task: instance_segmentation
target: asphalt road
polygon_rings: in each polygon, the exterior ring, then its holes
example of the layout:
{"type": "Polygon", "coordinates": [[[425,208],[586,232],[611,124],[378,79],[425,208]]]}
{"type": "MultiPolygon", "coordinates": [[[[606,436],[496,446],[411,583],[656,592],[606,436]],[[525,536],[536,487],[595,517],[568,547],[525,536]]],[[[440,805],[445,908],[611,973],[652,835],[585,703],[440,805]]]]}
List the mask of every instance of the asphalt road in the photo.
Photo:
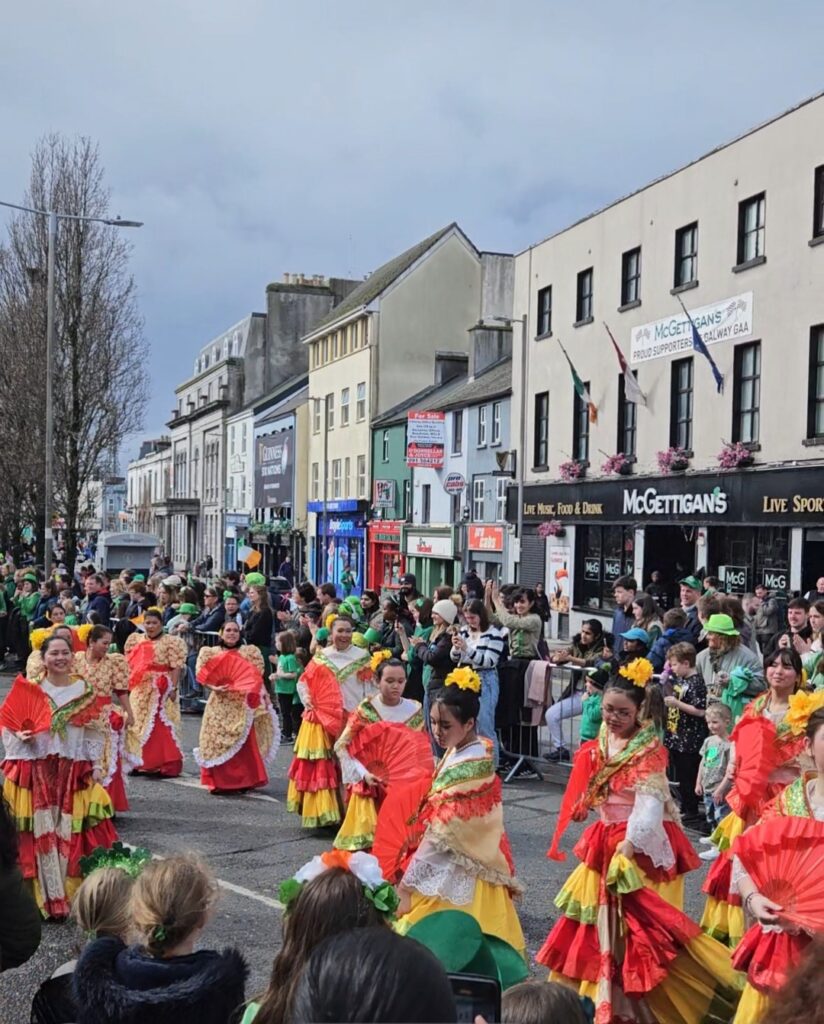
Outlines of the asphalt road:
{"type": "MultiPolygon", "coordinates": [[[[219,878],[222,890],[217,912],[204,935],[204,944],[211,947],[238,946],[247,958],[251,971],[249,996],[265,987],[273,957],[281,943],[281,910],[277,900],[278,885],[314,855],[330,847],[334,833],[302,831],[298,818],[285,812],[286,774],[290,759],[290,749],[282,748],[267,788],[237,797],[214,797],[200,786],[197,768],[190,752],[197,743],[200,718],[184,715],[184,746],[187,752],[183,776],[177,780],[157,780],[139,777],[128,780],[131,812],[117,817],[117,827],[124,842],[147,847],[157,855],[193,849],[206,858],[219,878]]],[[[505,822],[513,848],[518,874],[527,889],[519,909],[530,955],[535,955],[557,915],[552,899],[576,862],[571,856],[564,864],[546,860],[545,854],[563,791],[557,780],[513,782],[505,786],[505,822]]],[[[70,924],[45,924],[41,948],[28,964],[0,975],[0,1024],[27,1024],[32,996],[38,985],[56,967],[76,954],[78,935],[70,924]]],[[[703,870],[687,878],[687,911],[695,917],[700,913],[703,870]]],[[[581,831],[581,826],[573,826],[563,846],[568,850],[581,831]]],[[[0,697],[9,688],[11,677],[0,677],[0,697]]]]}

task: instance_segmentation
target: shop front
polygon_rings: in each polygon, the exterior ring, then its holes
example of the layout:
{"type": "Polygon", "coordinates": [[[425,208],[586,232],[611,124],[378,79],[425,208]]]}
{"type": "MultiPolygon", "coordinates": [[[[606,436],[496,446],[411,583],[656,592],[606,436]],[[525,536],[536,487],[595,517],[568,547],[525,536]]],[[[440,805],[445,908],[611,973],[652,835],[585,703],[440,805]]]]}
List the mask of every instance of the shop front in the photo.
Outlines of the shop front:
{"type": "MultiPolygon", "coordinates": [[[[621,575],[633,575],[642,587],[649,583],[652,571],[659,571],[672,603],[677,598],[678,580],[690,573],[719,575],[729,593],[745,594],[761,582],[772,590],[789,593],[800,591],[807,580],[824,570],[816,546],[824,517],[824,471],[789,468],[650,477],[619,477],[591,482],[555,483],[526,486],[524,500],[525,535],[537,532],[541,523],[555,522],[563,535],[548,538],[551,545],[566,546],[573,630],[588,613],[612,614],[612,586],[621,575]]],[[[509,490],[509,518],[515,518],[516,490],[509,490]]],[[[554,560],[560,564],[565,556],[558,550],[554,560]]],[[[547,580],[550,594],[556,582],[547,580]]]]}
{"type": "Polygon", "coordinates": [[[322,502],[309,502],[307,511],[316,513],[316,528],[312,556],[313,579],[315,583],[331,582],[336,585],[339,596],[346,596],[347,592],[359,595],[364,587],[366,576],[366,544],[367,534],[365,514],[365,502],[351,501],[326,502],[325,510],[322,502]],[[347,568],[355,579],[350,591],[343,586],[342,579],[347,568]]]}
{"type": "Polygon", "coordinates": [[[224,517],[224,558],[223,563],[226,569],[238,569],[238,549],[247,544],[250,521],[250,514],[225,512],[224,517]]]}
{"type": "Polygon", "coordinates": [[[405,571],[406,559],[401,550],[401,531],[405,521],[373,520],[368,527],[369,556],[368,561],[368,587],[380,594],[386,591],[395,591],[399,589],[401,576],[405,571]]]}
{"type": "Polygon", "coordinates": [[[505,528],[500,525],[476,524],[469,524],[467,531],[467,546],[469,554],[469,565],[482,580],[491,579],[499,583],[503,582],[502,575],[504,560],[505,528]]]}
{"type": "Polygon", "coordinates": [[[460,578],[460,564],[455,561],[456,546],[455,528],[451,527],[405,526],[402,531],[402,548],[406,557],[406,571],[415,574],[418,590],[423,594],[431,596],[437,586],[446,584],[456,587],[460,578]]]}

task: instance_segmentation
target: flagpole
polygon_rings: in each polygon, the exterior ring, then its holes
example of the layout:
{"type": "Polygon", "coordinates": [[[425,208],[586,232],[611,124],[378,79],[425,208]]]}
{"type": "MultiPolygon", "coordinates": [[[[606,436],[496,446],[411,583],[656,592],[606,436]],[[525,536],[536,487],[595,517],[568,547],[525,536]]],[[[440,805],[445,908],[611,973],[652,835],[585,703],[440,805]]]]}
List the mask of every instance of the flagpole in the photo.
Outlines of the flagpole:
{"type": "Polygon", "coordinates": [[[692,333],[692,348],[704,356],[710,365],[716,384],[718,393],[723,395],[724,387],[724,377],[718,368],[697,328],[680,296],[676,294],[676,298],[684,313],[690,325],[692,333]]]}

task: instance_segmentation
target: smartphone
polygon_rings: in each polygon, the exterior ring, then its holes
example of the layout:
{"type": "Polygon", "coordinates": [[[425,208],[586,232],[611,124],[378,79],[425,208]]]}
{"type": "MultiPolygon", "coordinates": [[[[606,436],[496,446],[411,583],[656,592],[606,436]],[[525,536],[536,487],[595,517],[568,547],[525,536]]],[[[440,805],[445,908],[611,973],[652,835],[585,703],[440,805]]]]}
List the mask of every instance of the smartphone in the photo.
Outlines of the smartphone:
{"type": "Polygon", "coordinates": [[[488,1024],[501,1021],[501,987],[499,981],[483,976],[471,974],[456,973],[448,975],[452,988],[457,1010],[456,1021],[460,1024],[472,1024],[477,1016],[482,1016],[488,1024]]]}

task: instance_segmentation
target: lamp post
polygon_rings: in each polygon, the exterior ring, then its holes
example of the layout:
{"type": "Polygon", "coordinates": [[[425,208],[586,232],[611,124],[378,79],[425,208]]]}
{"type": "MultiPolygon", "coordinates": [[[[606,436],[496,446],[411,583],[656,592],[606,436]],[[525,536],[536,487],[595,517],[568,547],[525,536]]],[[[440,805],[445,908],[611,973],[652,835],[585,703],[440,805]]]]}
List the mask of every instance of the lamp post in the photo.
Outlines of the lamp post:
{"type": "Polygon", "coordinates": [[[520,381],[520,396],[519,447],[516,460],[517,509],[516,524],[516,534],[518,542],[516,582],[522,583],[521,574],[521,565],[523,524],[524,484],[524,475],[526,452],[526,392],[527,370],[527,314],[520,317],[493,317],[492,319],[510,326],[516,322],[521,324],[520,381]]]}
{"type": "Polygon", "coordinates": [[[0,201],[0,205],[47,218],[48,222],[47,245],[47,317],[45,365],[45,441],[43,553],[44,571],[48,579],[50,573],[53,547],[52,529],[53,479],[53,369],[55,342],[55,257],[58,219],[99,223],[109,226],[139,228],[143,222],[118,218],[108,218],[69,214],[31,208],[16,204],[0,201]]]}

